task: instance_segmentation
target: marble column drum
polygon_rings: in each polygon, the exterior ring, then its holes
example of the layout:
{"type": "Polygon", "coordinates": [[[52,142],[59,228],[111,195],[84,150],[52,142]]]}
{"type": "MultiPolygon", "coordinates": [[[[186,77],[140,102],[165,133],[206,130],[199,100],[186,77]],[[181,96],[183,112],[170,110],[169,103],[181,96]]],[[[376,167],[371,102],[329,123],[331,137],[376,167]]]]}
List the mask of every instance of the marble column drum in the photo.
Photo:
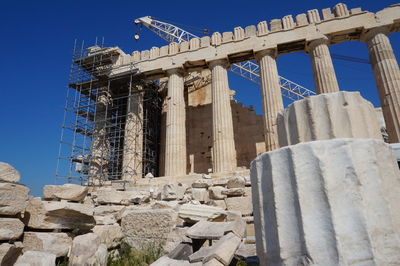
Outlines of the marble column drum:
{"type": "Polygon", "coordinates": [[[215,173],[231,171],[236,169],[236,153],[234,139],[233,125],[232,112],[230,100],[230,92],[228,84],[227,67],[227,62],[224,60],[211,61],[210,65],[212,77],[212,110],[213,132],[213,172],[215,173]]]}
{"type": "Polygon", "coordinates": [[[266,151],[270,151],[279,148],[277,125],[277,115],[284,109],[277,67],[276,62],[276,52],[275,48],[270,50],[267,50],[257,53],[256,58],[259,63],[260,68],[262,100],[264,123],[264,132],[266,148],[266,151]]]}
{"type": "Polygon", "coordinates": [[[184,93],[184,81],[183,74],[180,69],[172,69],[167,72],[168,76],[168,85],[166,123],[165,166],[165,176],[184,175],[186,174],[186,130],[185,123],[186,117],[184,93]]]}

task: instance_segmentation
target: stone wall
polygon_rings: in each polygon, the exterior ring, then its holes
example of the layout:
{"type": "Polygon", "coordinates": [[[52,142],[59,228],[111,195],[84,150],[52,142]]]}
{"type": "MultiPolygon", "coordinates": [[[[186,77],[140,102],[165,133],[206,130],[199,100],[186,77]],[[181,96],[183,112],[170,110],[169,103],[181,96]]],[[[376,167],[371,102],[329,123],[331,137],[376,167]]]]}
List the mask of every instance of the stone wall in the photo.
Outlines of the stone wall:
{"type": "MultiPolygon", "coordinates": [[[[207,83],[207,78],[210,72],[206,70],[199,74],[203,81],[198,80],[192,83],[192,85],[185,87],[187,104],[186,111],[187,161],[187,173],[207,173],[208,169],[212,169],[212,122],[211,85],[207,83]]],[[[232,98],[231,103],[233,122],[236,153],[238,169],[248,169],[251,161],[257,156],[266,151],[263,133],[263,123],[262,116],[256,114],[252,107],[248,108],[239,103],[234,100],[234,91],[231,91],[232,98]]],[[[160,176],[163,176],[163,163],[164,151],[163,146],[165,145],[163,136],[161,139],[160,168],[160,176]]],[[[162,136],[165,132],[165,118],[162,121],[162,136]]]]}

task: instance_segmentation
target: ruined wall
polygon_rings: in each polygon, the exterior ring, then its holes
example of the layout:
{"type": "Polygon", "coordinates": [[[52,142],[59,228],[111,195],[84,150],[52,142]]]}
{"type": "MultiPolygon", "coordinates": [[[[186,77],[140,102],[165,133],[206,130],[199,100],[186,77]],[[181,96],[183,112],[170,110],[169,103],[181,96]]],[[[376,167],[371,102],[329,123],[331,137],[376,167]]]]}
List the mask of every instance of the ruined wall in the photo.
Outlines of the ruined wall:
{"type": "MultiPolygon", "coordinates": [[[[188,77],[185,85],[186,108],[186,124],[187,146],[187,173],[207,173],[208,169],[212,168],[212,110],[211,85],[209,82],[209,70],[204,70],[198,78],[188,77]]],[[[239,169],[248,169],[251,161],[256,157],[265,151],[262,116],[256,114],[252,108],[248,108],[237,102],[232,98],[231,103],[237,159],[237,165],[239,169]]],[[[162,117],[161,145],[160,176],[163,175],[164,164],[163,164],[165,140],[165,112],[166,110],[164,106],[162,117]]],[[[232,97],[235,91],[232,91],[232,97]]]]}

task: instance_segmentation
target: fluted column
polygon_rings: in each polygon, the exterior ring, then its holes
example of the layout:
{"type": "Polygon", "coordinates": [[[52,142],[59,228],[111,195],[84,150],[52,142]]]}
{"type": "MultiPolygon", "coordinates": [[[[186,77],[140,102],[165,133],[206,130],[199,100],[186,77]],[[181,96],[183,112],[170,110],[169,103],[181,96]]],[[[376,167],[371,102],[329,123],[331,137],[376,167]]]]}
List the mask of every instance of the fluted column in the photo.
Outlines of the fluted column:
{"type": "Polygon", "coordinates": [[[96,100],[96,108],[94,118],[94,125],[91,148],[91,157],[89,165],[89,178],[88,182],[99,182],[102,180],[108,180],[108,169],[110,154],[110,140],[108,135],[109,131],[107,124],[109,123],[110,110],[109,109],[112,103],[112,97],[108,91],[100,91],[97,99],[96,100]]]}
{"type": "Polygon", "coordinates": [[[267,50],[257,53],[256,58],[259,63],[260,68],[261,80],[261,86],[263,110],[264,124],[264,132],[266,148],[266,151],[270,151],[279,148],[279,144],[277,130],[277,116],[280,111],[284,109],[282,97],[279,80],[278,72],[276,62],[276,52],[275,48],[270,50],[267,50]]]}
{"type": "Polygon", "coordinates": [[[387,35],[388,31],[386,28],[377,28],[370,31],[363,36],[368,48],[370,60],[373,70],[379,95],[387,130],[389,137],[389,142],[393,143],[400,142],[400,72],[398,63],[395,56],[389,39],[387,35]]]}
{"type": "Polygon", "coordinates": [[[142,174],[143,138],[143,95],[142,88],[138,86],[135,91],[130,91],[127,101],[127,108],[124,137],[123,163],[122,166],[122,180],[131,181],[142,178],[142,174]]]}
{"type": "Polygon", "coordinates": [[[166,122],[165,167],[165,176],[184,175],[186,174],[186,136],[185,119],[186,121],[185,112],[184,87],[184,81],[183,76],[179,69],[168,70],[168,84],[167,105],[166,122]]]}
{"type": "Polygon", "coordinates": [[[231,171],[236,169],[236,153],[234,139],[233,124],[229,90],[227,72],[227,62],[224,60],[211,61],[210,65],[212,76],[212,106],[213,138],[213,173],[231,171]]]}
{"type": "Polygon", "coordinates": [[[328,46],[329,42],[328,38],[324,37],[310,42],[308,46],[308,52],[310,53],[311,57],[313,72],[315,87],[318,94],[326,93],[335,92],[339,91],[339,87],[334,68],[330,53],[328,46]]]}

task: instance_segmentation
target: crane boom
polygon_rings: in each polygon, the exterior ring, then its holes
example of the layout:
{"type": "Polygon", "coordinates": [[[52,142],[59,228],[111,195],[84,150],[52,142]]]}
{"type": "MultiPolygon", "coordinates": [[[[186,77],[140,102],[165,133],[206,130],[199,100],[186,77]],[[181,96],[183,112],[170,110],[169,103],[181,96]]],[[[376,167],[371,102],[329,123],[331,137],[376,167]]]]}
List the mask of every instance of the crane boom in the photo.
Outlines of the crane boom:
{"type": "MultiPolygon", "coordinates": [[[[170,43],[173,42],[180,43],[184,41],[188,41],[193,38],[199,38],[199,37],[172,24],[155,19],[149,16],[142,17],[135,20],[135,24],[142,24],[152,31],[160,37],[170,43]]],[[[279,81],[283,96],[292,100],[298,100],[310,96],[315,95],[316,93],[286,78],[279,76],[279,81]]],[[[231,65],[231,71],[255,83],[260,84],[260,74],[259,65],[254,61],[239,62],[231,65]]]]}

